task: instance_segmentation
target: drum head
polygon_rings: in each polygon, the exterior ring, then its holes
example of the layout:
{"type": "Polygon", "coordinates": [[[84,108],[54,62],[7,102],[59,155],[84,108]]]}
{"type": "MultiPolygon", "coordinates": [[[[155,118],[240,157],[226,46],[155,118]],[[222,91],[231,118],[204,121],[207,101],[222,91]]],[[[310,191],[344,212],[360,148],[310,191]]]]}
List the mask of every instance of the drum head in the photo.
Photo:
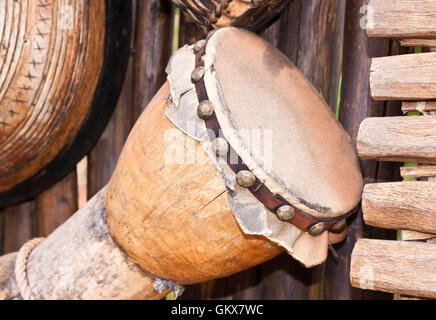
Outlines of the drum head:
{"type": "Polygon", "coordinates": [[[281,52],[259,37],[245,30],[233,28],[225,28],[215,32],[208,41],[204,58],[206,72],[204,78],[206,88],[225,138],[253,173],[274,193],[280,195],[294,206],[316,217],[331,218],[342,216],[356,207],[360,201],[362,186],[362,178],[357,158],[349,138],[323,99],[304,76],[281,52]]]}
{"type": "Polygon", "coordinates": [[[113,112],[123,81],[128,59],[131,22],[131,2],[123,0],[73,0],[46,0],[42,1],[20,0],[4,0],[0,5],[0,90],[0,207],[26,200],[45,190],[68,174],[82,157],[87,154],[98,139],[113,112]]]}

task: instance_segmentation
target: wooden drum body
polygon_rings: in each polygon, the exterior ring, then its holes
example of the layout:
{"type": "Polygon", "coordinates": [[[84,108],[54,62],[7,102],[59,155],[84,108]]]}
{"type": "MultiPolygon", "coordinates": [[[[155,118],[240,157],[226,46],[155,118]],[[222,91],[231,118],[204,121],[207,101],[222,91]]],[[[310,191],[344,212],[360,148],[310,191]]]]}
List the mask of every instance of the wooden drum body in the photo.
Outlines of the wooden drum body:
{"type": "Polygon", "coordinates": [[[108,225],[114,238],[133,260],[154,276],[175,281],[182,284],[192,284],[233,274],[272,258],[285,249],[308,268],[326,260],[329,234],[343,234],[344,220],[360,202],[362,179],[356,155],[347,136],[319,94],[285,56],[259,37],[243,29],[223,28],[216,32],[207,40],[181,49],[173,56],[167,69],[169,82],[164,85],[142,115],[129,136],[107,190],[106,204],[108,225]],[[224,132],[224,138],[260,182],[259,188],[268,188],[273,195],[287,203],[296,215],[288,221],[280,220],[278,212],[273,212],[238,182],[238,177],[230,171],[223,175],[227,164],[217,165],[206,146],[217,146],[214,142],[199,139],[187,129],[191,120],[202,126],[207,122],[195,118],[201,101],[198,83],[203,84],[219,124],[224,132]],[[262,138],[271,130],[273,139],[263,144],[273,154],[272,166],[269,170],[257,151],[247,148],[244,136],[238,135],[238,128],[250,130],[260,129],[262,138]],[[312,221],[301,230],[305,218],[312,221]],[[192,116],[181,120],[184,115],[184,110],[192,116]],[[245,212],[253,208],[252,217],[245,212]]]}
{"type": "Polygon", "coordinates": [[[94,144],[103,130],[115,106],[122,83],[128,58],[131,8],[130,1],[86,0],[43,0],[39,1],[21,0],[3,0],[0,5],[0,208],[29,198],[46,189],[66,175],[94,144]]]}

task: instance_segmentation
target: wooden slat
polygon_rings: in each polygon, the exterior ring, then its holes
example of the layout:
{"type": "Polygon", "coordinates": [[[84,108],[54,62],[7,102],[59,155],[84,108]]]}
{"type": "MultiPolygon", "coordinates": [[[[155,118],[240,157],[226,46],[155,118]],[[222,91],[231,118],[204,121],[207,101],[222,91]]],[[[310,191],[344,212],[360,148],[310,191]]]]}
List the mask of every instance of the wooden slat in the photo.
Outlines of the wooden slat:
{"type": "Polygon", "coordinates": [[[430,239],[434,237],[436,238],[436,235],[432,235],[427,233],[423,233],[415,231],[405,230],[401,230],[401,240],[408,241],[410,241],[415,240],[413,241],[420,240],[426,240],[430,239]]]}
{"type": "Polygon", "coordinates": [[[14,206],[4,208],[0,213],[3,217],[3,230],[0,230],[3,237],[3,247],[0,249],[2,254],[7,254],[19,250],[24,243],[36,236],[34,221],[33,217],[35,209],[35,203],[33,200],[14,206]]]}
{"type": "Polygon", "coordinates": [[[429,53],[411,54],[385,57],[375,58],[372,60],[370,80],[372,99],[379,100],[427,100],[436,99],[436,52],[427,52],[429,53]]]}
{"type": "Polygon", "coordinates": [[[419,102],[411,101],[404,101],[402,105],[402,111],[404,112],[417,111],[424,113],[422,112],[427,112],[436,111],[436,101],[417,101],[419,102]]]}
{"type": "Polygon", "coordinates": [[[400,169],[401,175],[403,178],[430,177],[436,177],[436,166],[410,166],[406,167],[401,167],[400,169]]]}
{"type": "Polygon", "coordinates": [[[421,47],[436,47],[436,39],[404,39],[400,41],[401,45],[402,46],[421,47]]]}
{"type": "Polygon", "coordinates": [[[363,214],[366,224],[377,227],[392,229],[411,230],[420,232],[436,234],[436,183],[432,182],[414,181],[407,182],[368,184],[365,186],[362,198],[362,202],[363,214]]]}
{"type": "Polygon", "coordinates": [[[373,159],[381,161],[415,162],[425,164],[436,164],[436,116],[419,117],[398,117],[368,118],[363,121],[360,127],[357,145],[358,152],[361,159],[373,159]]]}
{"type": "Polygon", "coordinates": [[[396,241],[361,239],[356,243],[351,259],[351,284],[357,288],[395,293],[404,295],[421,297],[436,298],[436,279],[435,275],[436,265],[436,245],[427,243],[396,241]]]}
{"type": "Polygon", "coordinates": [[[368,13],[367,20],[367,30],[368,36],[378,38],[423,38],[436,37],[436,18],[434,11],[436,4],[436,0],[371,0],[369,3],[371,9],[368,13]]]}

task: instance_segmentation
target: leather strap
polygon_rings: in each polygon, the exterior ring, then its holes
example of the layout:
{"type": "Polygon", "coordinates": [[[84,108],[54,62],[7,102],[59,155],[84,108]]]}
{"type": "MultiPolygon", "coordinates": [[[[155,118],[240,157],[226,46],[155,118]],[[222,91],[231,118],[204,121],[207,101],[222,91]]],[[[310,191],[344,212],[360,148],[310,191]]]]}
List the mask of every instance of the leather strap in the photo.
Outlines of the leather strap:
{"type": "MultiPolygon", "coordinates": [[[[307,231],[313,226],[321,222],[325,224],[325,230],[329,229],[338,222],[348,217],[355,212],[357,208],[342,216],[335,218],[320,218],[310,215],[299,209],[294,207],[281,196],[273,193],[256,177],[256,181],[254,185],[248,189],[266,208],[275,213],[278,208],[282,206],[287,205],[295,208],[296,212],[295,216],[291,220],[287,221],[302,230],[307,231]]],[[[229,143],[229,151],[226,157],[226,161],[228,165],[236,174],[242,170],[246,170],[251,171],[236,152],[229,143]]],[[[217,137],[219,137],[221,128],[215,113],[205,121],[206,126],[214,136],[210,136],[211,140],[213,140],[217,137]]],[[[196,92],[199,102],[209,100],[203,76],[200,80],[195,83],[196,92]]],[[[205,54],[206,44],[196,53],[195,62],[195,67],[204,67],[204,62],[201,57],[205,54]]]]}

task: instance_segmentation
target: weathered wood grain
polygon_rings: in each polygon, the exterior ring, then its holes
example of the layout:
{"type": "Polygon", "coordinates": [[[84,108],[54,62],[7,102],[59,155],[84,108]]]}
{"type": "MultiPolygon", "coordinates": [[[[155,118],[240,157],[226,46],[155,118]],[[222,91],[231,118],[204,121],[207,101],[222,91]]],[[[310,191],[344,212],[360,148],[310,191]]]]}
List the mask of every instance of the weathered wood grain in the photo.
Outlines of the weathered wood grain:
{"type": "Polygon", "coordinates": [[[369,3],[371,10],[368,14],[367,19],[367,32],[369,37],[382,38],[423,38],[436,37],[436,18],[434,14],[434,9],[436,4],[434,0],[371,0],[369,3]]]}
{"type": "Polygon", "coordinates": [[[407,182],[368,184],[365,186],[362,199],[362,205],[364,220],[369,225],[382,228],[406,230],[410,230],[427,233],[436,233],[436,183],[432,182],[416,181],[409,181],[407,182]]]}
{"type": "Polygon", "coordinates": [[[430,47],[428,48],[436,47],[436,39],[404,39],[400,41],[401,45],[401,46],[420,47],[430,47]]]}
{"type": "Polygon", "coordinates": [[[375,58],[372,60],[370,77],[371,91],[371,96],[376,100],[425,100],[436,99],[436,52],[427,52],[429,53],[412,54],[375,58]]]}
{"type": "Polygon", "coordinates": [[[413,166],[401,167],[400,170],[401,176],[404,178],[408,178],[408,177],[412,178],[427,177],[436,177],[436,166],[428,166],[422,165],[424,166],[413,166]]]}
{"type": "Polygon", "coordinates": [[[14,270],[15,268],[16,253],[9,253],[11,254],[4,255],[0,257],[0,300],[17,300],[22,298],[19,292],[15,278],[14,270]]]}
{"type": "Polygon", "coordinates": [[[436,102],[432,101],[421,101],[417,102],[411,101],[404,101],[402,104],[402,112],[418,111],[422,113],[427,112],[436,111],[436,102]]]}
{"type": "Polygon", "coordinates": [[[435,275],[436,265],[436,245],[427,243],[396,241],[361,239],[356,244],[351,259],[351,270],[350,272],[351,284],[355,287],[367,290],[376,290],[386,292],[396,293],[404,295],[421,297],[436,298],[436,279],[435,275]]]}
{"type": "Polygon", "coordinates": [[[427,233],[423,233],[415,231],[406,230],[402,230],[401,233],[401,240],[407,241],[418,240],[427,240],[436,237],[435,235],[432,235],[427,233]]]}
{"type": "Polygon", "coordinates": [[[415,162],[425,164],[436,164],[436,116],[427,116],[425,117],[398,117],[368,118],[363,121],[360,127],[358,137],[357,148],[359,155],[362,159],[375,159],[381,161],[415,162]]]}
{"type": "MultiPolygon", "coordinates": [[[[104,189],[92,199],[85,206],[34,249],[30,255],[27,267],[28,282],[32,292],[36,299],[51,299],[55,300],[74,299],[156,299],[166,294],[156,292],[153,287],[154,279],[146,275],[122,250],[113,240],[106,223],[106,213],[103,201],[106,191],[104,189]]],[[[16,297],[16,290],[14,289],[13,270],[6,265],[2,273],[7,274],[0,282],[0,291],[7,300],[16,297]]],[[[0,265],[10,262],[14,256],[1,257],[0,265]]]]}
{"type": "Polygon", "coordinates": [[[38,196],[35,200],[35,214],[36,232],[39,237],[46,237],[67,220],[72,215],[78,210],[78,192],[76,171],[74,171],[51,188],[38,196]]]}
{"type": "Polygon", "coordinates": [[[166,78],[165,70],[170,54],[170,47],[171,7],[170,0],[151,0],[147,1],[138,1],[136,13],[136,29],[134,42],[133,75],[133,98],[134,110],[133,120],[136,120],[155,94],[163,84],[166,78]]]}
{"type": "Polygon", "coordinates": [[[3,229],[1,232],[3,239],[2,255],[16,251],[26,242],[36,236],[36,230],[34,221],[35,207],[35,201],[29,201],[18,205],[9,207],[8,207],[1,211],[1,214],[3,218],[3,229]]]}

